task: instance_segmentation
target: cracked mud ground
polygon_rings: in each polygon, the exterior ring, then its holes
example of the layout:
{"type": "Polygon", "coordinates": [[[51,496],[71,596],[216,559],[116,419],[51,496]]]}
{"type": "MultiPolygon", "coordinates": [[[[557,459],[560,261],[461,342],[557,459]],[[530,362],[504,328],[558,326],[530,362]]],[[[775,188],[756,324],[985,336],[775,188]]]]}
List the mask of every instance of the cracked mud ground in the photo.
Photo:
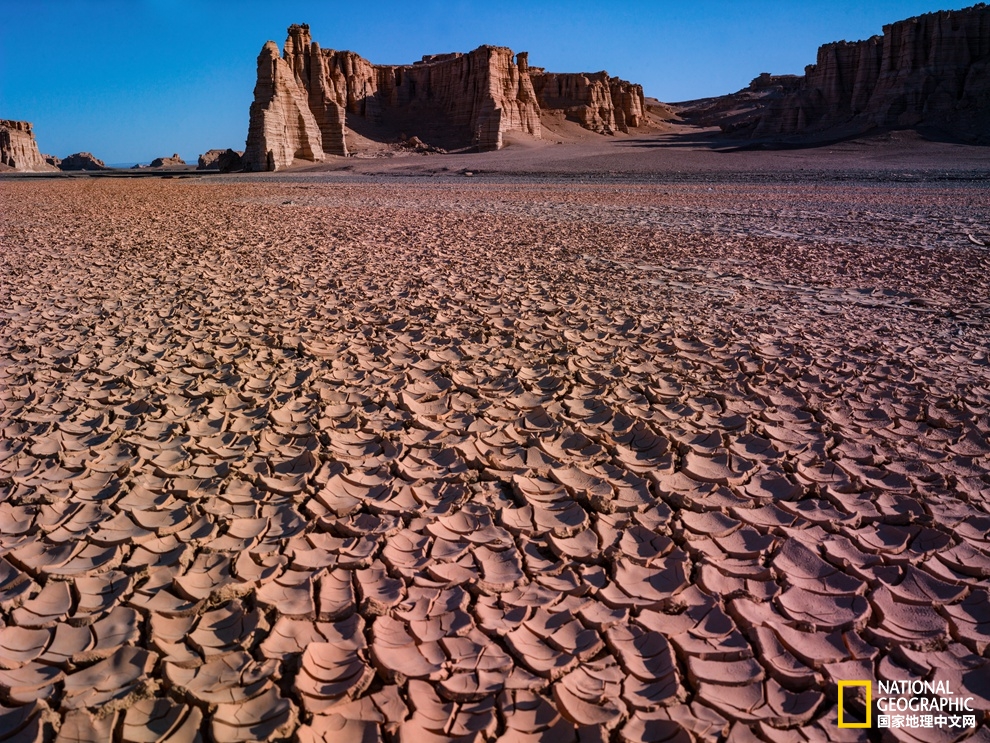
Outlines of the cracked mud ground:
{"type": "MultiPolygon", "coordinates": [[[[866,731],[836,729],[836,682],[845,679],[941,679],[977,702],[975,739],[987,740],[990,666],[990,250],[990,192],[974,181],[939,185],[815,181],[805,183],[641,186],[412,179],[401,185],[307,181],[7,181],[0,191],[0,740],[233,741],[785,741],[866,740],[866,731]]],[[[956,740],[974,730],[890,730],[894,739],[956,740]]]]}

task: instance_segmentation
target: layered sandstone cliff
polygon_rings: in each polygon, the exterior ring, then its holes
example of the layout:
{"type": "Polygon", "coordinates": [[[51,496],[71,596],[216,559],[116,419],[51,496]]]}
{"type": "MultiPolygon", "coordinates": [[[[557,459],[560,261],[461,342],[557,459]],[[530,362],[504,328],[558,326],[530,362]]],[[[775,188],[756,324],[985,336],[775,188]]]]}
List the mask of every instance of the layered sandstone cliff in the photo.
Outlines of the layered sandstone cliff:
{"type": "Polygon", "coordinates": [[[0,120],[0,164],[24,172],[50,171],[54,167],[46,162],[45,158],[39,151],[34,135],[31,123],[23,121],[0,120]]]}
{"type": "Polygon", "coordinates": [[[628,132],[629,128],[641,126],[645,113],[645,100],[642,87],[617,78],[612,78],[604,71],[596,73],[551,73],[538,68],[531,68],[531,78],[541,109],[545,111],[562,111],[567,118],[576,121],[589,130],[609,135],[617,131],[628,132]]]}
{"type": "Polygon", "coordinates": [[[315,53],[310,56],[310,105],[324,137],[324,151],[334,154],[347,154],[345,132],[347,115],[387,129],[410,128],[409,132],[432,128],[457,143],[474,143],[481,149],[496,149],[502,145],[502,134],[519,130],[539,137],[540,127],[536,97],[525,71],[525,54],[515,58],[511,50],[500,47],[483,46],[469,53],[427,56],[414,65],[374,65],[352,52],[321,49],[313,42],[315,53]]]}
{"type": "Polygon", "coordinates": [[[280,56],[277,44],[269,40],[258,57],[257,81],[250,111],[249,128],[244,158],[249,170],[271,171],[287,167],[296,159],[319,161],[324,157],[321,133],[309,108],[307,90],[298,83],[288,62],[280,56]]]}
{"type": "Polygon", "coordinates": [[[917,127],[934,128],[964,140],[990,142],[990,7],[982,3],[964,10],[935,12],[886,25],[882,34],[863,41],[830,43],[820,47],[816,63],[807,67],[803,77],[761,75],[744,91],[720,99],[692,102],[685,111],[688,118],[704,124],[719,123],[725,130],[763,139],[795,138],[822,139],[861,134],[874,129],[917,127]],[[728,114],[719,118],[718,111],[728,114]]]}
{"type": "Polygon", "coordinates": [[[508,132],[520,132],[539,138],[541,134],[540,111],[558,108],[589,129],[608,134],[642,124],[645,106],[642,87],[601,74],[556,75],[528,65],[528,55],[503,47],[483,46],[471,52],[427,56],[413,65],[374,65],[353,52],[323,49],[311,39],[307,25],[292,25],[280,57],[275,42],[267,42],[258,59],[258,80],[252,106],[244,165],[247,170],[278,170],[297,160],[320,161],[327,155],[348,155],[347,133],[350,128],[371,139],[392,140],[414,135],[433,148],[474,146],[482,150],[500,149],[508,132]]]}

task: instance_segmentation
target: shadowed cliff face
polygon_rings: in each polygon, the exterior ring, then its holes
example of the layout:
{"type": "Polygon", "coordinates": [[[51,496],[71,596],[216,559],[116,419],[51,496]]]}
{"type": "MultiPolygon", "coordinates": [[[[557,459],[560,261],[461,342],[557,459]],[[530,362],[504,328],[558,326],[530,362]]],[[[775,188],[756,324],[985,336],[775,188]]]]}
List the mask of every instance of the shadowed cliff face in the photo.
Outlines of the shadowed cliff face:
{"type": "Polygon", "coordinates": [[[826,139],[861,134],[877,128],[930,127],[966,141],[990,143],[990,6],[980,4],[967,9],[926,14],[884,26],[883,35],[856,42],[835,42],[820,47],[816,63],[807,67],[803,78],[762,76],[744,91],[719,99],[691,102],[685,111],[687,117],[704,124],[718,124],[725,130],[760,139],[784,139],[789,138],[826,139]]]}
{"type": "Polygon", "coordinates": [[[482,150],[500,149],[505,134],[514,131],[541,138],[540,112],[558,109],[593,132],[610,133],[641,125],[645,104],[642,88],[601,73],[556,74],[529,67],[527,53],[514,54],[509,48],[483,46],[471,52],[427,56],[413,65],[374,65],[353,52],[324,49],[311,40],[307,25],[292,25],[281,58],[276,44],[268,41],[260,55],[244,165],[248,170],[278,170],[298,159],[320,162],[326,154],[348,155],[347,136],[349,124],[371,139],[393,141],[401,132],[449,147],[474,146],[482,150]]]}

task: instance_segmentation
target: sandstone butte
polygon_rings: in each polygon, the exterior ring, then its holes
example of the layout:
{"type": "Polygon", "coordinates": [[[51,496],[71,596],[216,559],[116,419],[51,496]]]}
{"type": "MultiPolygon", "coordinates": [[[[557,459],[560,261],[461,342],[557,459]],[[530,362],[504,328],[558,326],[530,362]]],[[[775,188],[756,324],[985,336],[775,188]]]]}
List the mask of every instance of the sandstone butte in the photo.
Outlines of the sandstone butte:
{"type": "Polygon", "coordinates": [[[933,12],[883,26],[883,35],[856,42],[839,41],[820,46],[816,63],[806,67],[804,76],[760,74],[747,89],[733,95],[687,103],[686,117],[696,123],[720,125],[726,132],[767,140],[781,140],[790,138],[825,139],[854,136],[878,129],[928,127],[965,141],[990,143],[990,6],[982,3],[962,10],[933,12]]]}
{"type": "Polygon", "coordinates": [[[388,140],[407,133],[432,145],[474,146],[483,151],[502,148],[506,132],[519,132],[541,138],[541,113],[557,111],[588,129],[605,134],[640,126],[646,120],[643,87],[599,73],[551,73],[528,65],[528,53],[515,54],[506,47],[482,46],[471,52],[425,56],[413,65],[374,65],[353,52],[323,49],[311,39],[308,25],[290,25],[281,57],[276,42],[266,42],[258,58],[258,76],[251,110],[244,162],[245,170],[268,171],[286,168],[295,160],[322,161],[326,155],[348,155],[347,130],[354,129],[371,139],[388,140]]]}
{"type": "Polygon", "coordinates": [[[39,151],[33,132],[32,123],[23,121],[0,120],[0,164],[18,171],[31,172],[51,171],[53,168],[39,151]]]}

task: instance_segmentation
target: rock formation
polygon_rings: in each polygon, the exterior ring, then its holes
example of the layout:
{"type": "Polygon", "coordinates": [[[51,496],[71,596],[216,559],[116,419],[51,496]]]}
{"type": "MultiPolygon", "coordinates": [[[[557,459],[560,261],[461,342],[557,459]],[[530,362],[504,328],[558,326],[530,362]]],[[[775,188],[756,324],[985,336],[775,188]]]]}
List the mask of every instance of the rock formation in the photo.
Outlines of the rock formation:
{"type": "Polygon", "coordinates": [[[178,153],[174,153],[171,157],[161,157],[157,158],[150,163],[150,167],[155,168],[164,167],[185,166],[186,164],[184,160],[180,157],[178,153]]]}
{"type": "Polygon", "coordinates": [[[686,113],[701,123],[715,123],[717,109],[734,109],[734,115],[717,121],[725,130],[768,139],[797,137],[823,139],[861,134],[874,129],[932,127],[964,140],[990,142],[990,7],[982,3],[963,10],[935,12],[886,25],[882,35],[858,42],[835,42],[820,47],[816,63],[808,66],[803,77],[761,75],[744,91],[725,97],[729,102],[693,102],[686,113]]]}
{"type": "Polygon", "coordinates": [[[226,151],[223,149],[212,149],[198,156],[197,170],[214,170],[219,169],[219,162],[220,156],[226,151]]]}
{"type": "Polygon", "coordinates": [[[64,171],[75,171],[86,170],[86,171],[107,169],[103,161],[97,158],[88,152],[73,153],[60,161],[59,168],[64,171]]]}
{"type": "Polygon", "coordinates": [[[243,169],[243,151],[237,151],[228,148],[218,159],[218,165],[221,172],[225,173],[239,171],[243,169]]]}
{"type": "Polygon", "coordinates": [[[241,159],[244,151],[236,151],[229,148],[225,150],[221,149],[212,149],[199,156],[198,161],[197,170],[219,170],[222,172],[229,172],[240,170],[242,166],[241,159]]]}
{"type": "Polygon", "coordinates": [[[205,170],[209,169],[214,170],[219,169],[218,161],[220,156],[224,151],[223,149],[212,149],[204,153],[199,155],[197,165],[197,170],[205,170]]]}
{"type": "Polygon", "coordinates": [[[611,78],[609,82],[611,98],[617,127],[620,131],[628,132],[629,128],[637,128],[645,125],[647,108],[644,92],[641,85],[616,78],[611,78]]]}
{"type": "Polygon", "coordinates": [[[528,66],[528,55],[503,47],[483,46],[470,52],[426,56],[412,65],[374,65],[353,52],[323,49],[311,39],[307,25],[292,25],[281,56],[275,43],[267,42],[258,58],[258,75],[244,160],[246,170],[277,170],[297,160],[321,161],[326,154],[347,155],[347,130],[355,126],[372,139],[396,141],[404,134],[414,135],[431,147],[475,146],[483,151],[501,148],[506,132],[522,132],[538,138],[541,134],[540,111],[557,108],[591,130],[607,134],[641,125],[646,107],[641,86],[610,78],[606,73],[558,75],[528,66]],[[547,93],[542,98],[536,86],[547,93]]]}
{"type": "Polygon", "coordinates": [[[281,59],[276,43],[268,41],[258,57],[258,76],[250,112],[250,120],[244,160],[250,170],[272,171],[286,167],[295,159],[322,161],[324,154],[321,134],[308,104],[308,92],[297,80],[289,63],[289,45],[287,41],[286,59],[281,59]]]}
{"type": "Polygon", "coordinates": [[[645,102],[642,86],[615,78],[610,78],[606,72],[590,73],[549,73],[540,68],[532,67],[529,72],[541,109],[545,111],[562,111],[567,118],[576,121],[589,130],[609,135],[617,131],[627,132],[629,128],[641,126],[645,112],[645,102]]]}
{"type": "Polygon", "coordinates": [[[0,120],[0,164],[4,165],[19,171],[29,172],[48,171],[52,169],[38,149],[31,123],[24,121],[0,120]]]}

